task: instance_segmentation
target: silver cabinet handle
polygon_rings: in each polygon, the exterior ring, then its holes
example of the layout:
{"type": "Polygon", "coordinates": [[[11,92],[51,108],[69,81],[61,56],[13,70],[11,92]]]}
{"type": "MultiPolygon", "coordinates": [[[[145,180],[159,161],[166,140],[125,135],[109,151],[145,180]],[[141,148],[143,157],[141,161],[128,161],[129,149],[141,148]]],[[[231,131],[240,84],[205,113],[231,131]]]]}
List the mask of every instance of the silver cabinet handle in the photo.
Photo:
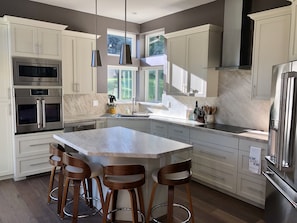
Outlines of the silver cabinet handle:
{"type": "Polygon", "coordinates": [[[41,103],[40,105],[40,100],[38,99],[36,100],[36,104],[37,108],[36,106],[37,110],[37,128],[41,128],[41,122],[40,111],[41,103]]]}
{"type": "Polygon", "coordinates": [[[45,100],[43,99],[41,100],[42,104],[42,127],[45,128],[46,126],[46,120],[45,105],[45,100]]]}

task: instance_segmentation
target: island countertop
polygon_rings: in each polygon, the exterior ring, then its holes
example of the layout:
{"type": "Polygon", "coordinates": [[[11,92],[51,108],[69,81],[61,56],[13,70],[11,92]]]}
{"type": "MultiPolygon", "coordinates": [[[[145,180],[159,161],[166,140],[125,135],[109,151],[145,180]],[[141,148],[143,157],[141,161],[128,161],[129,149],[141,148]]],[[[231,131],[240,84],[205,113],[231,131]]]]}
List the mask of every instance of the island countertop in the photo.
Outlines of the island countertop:
{"type": "Polygon", "coordinates": [[[185,150],[192,149],[192,145],[145,133],[122,127],[113,127],[111,128],[96,129],[83,131],[54,134],[54,138],[59,141],[88,156],[104,156],[138,158],[157,158],[185,150]]]}

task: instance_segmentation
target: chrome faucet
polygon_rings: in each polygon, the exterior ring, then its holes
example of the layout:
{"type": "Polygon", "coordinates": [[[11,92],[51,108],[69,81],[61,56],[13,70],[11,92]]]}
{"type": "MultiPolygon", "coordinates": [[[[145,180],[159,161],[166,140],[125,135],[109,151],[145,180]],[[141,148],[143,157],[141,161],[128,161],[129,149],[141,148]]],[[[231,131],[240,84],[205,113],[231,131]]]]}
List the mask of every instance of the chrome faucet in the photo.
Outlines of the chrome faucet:
{"type": "Polygon", "coordinates": [[[132,115],[136,113],[136,101],[135,97],[132,97],[132,110],[131,108],[132,112],[132,115]]]}

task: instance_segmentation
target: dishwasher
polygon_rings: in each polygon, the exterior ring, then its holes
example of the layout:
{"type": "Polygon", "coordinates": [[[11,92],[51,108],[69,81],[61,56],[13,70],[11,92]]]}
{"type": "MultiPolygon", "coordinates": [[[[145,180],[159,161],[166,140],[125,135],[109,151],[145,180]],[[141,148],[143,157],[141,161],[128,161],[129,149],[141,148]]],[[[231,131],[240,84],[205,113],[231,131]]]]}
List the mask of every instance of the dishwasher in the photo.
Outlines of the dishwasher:
{"type": "MultiPolygon", "coordinates": [[[[78,131],[87,130],[96,129],[96,121],[83,121],[83,122],[65,123],[64,126],[64,132],[74,132],[78,131]]],[[[65,144],[65,151],[73,153],[74,152],[78,152],[65,144]]]]}

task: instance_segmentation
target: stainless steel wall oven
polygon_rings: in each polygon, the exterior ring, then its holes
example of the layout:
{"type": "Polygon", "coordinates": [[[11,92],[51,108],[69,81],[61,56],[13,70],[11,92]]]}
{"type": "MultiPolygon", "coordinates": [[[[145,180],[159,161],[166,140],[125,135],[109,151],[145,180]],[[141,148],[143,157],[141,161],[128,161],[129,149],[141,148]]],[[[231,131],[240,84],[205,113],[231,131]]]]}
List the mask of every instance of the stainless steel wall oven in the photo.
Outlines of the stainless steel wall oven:
{"type": "Polygon", "coordinates": [[[42,88],[38,89],[34,88],[19,88],[14,90],[15,92],[15,100],[16,122],[16,134],[25,133],[63,129],[62,99],[62,88],[42,88]]]}
{"type": "Polygon", "coordinates": [[[57,60],[42,59],[34,58],[15,57],[12,59],[13,63],[13,79],[14,85],[38,86],[62,86],[62,70],[61,61],[57,60]]]}

